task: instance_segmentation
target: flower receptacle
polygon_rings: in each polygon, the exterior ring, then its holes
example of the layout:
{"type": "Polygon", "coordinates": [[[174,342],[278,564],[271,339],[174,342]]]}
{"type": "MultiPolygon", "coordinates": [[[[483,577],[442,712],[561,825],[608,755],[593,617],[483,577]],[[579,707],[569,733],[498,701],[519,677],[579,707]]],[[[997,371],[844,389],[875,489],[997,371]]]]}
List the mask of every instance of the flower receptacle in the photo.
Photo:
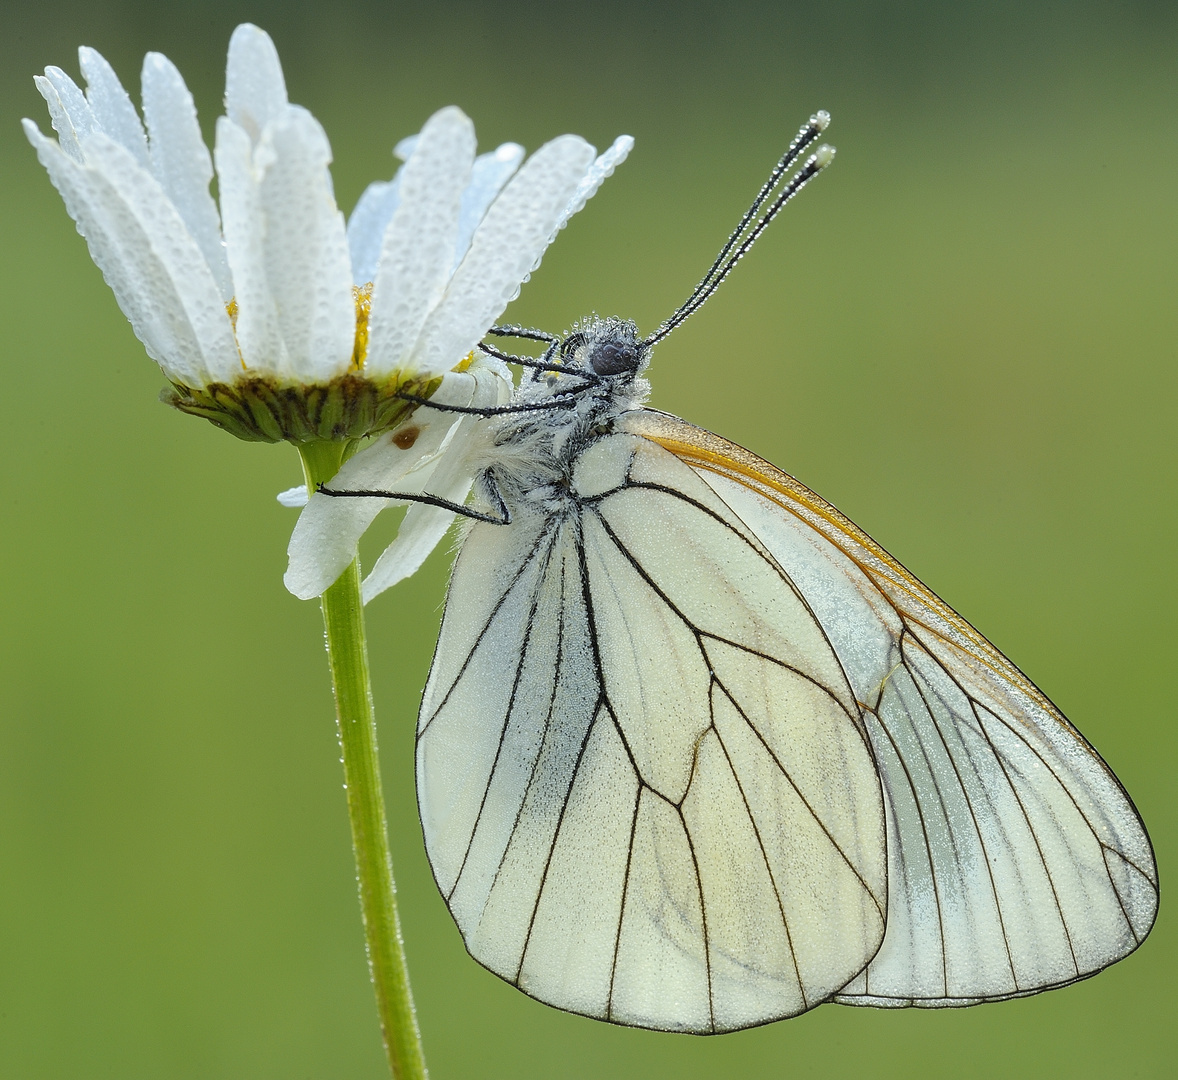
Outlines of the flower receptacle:
{"type": "Polygon", "coordinates": [[[174,408],[205,419],[245,441],[303,443],[313,441],[344,441],[376,435],[396,427],[418,407],[400,396],[430,397],[441,383],[441,376],[397,378],[378,383],[351,372],[323,384],[308,385],[283,382],[268,376],[249,376],[231,384],[211,383],[198,389],[175,383],[161,392],[161,400],[174,408]]]}

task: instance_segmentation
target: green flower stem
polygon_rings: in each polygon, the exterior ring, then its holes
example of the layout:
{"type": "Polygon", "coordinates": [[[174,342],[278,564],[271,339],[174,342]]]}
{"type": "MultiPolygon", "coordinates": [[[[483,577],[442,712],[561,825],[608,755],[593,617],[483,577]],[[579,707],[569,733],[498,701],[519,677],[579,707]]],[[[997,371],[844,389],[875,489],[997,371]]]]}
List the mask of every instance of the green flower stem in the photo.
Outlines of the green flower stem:
{"type": "MultiPolygon", "coordinates": [[[[376,729],[367,655],[358,558],[354,559],[338,580],[321,597],[327,648],[334,688],[338,726],[367,952],[390,1069],[397,1080],[425,1080],[427,1075],[401,936],[379,765],[376,729]]],[[[334,476],[347,454],[347,442],[312,442],[299,445],[309,491],[334,476]]]]}

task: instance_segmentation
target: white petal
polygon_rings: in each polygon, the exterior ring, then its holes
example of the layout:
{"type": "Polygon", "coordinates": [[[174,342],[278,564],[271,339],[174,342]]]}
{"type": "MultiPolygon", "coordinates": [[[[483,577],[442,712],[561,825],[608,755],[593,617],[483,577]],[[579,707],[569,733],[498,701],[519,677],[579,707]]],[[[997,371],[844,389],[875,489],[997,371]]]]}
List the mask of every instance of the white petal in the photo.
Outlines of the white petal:
{"type": "Polygon", "coordinates": [[[518,292],[521,281],[536,266],[594,154],[594,148],[577,136],[566,135],[549,142],[528,160],[492,204],[473,237],[469,253],[458,268],[443,299],[431,315],[412,354],[410,366],[424,373],[447,371],[473,348],[518,292]]]}
{"type": "Polygon", "coordinates": [[[353,353],[355,312],[343,219],[335,205],[327,168],[331,151],[320,125],[303,109],[289,106],[283,116],[266,127],[257,146],[252,148],[248,133],[226,117],[218,120],[216,157],[227,251],[238,307],[237,336],[247,367],[293,379],[321,382],[345,370],[353,353]]]}
{"type": "MultiPolygon", "coordinates": [[[[120,231],[106,208],[115,196],[103,180],[85,169],[63,151],[59,144],[44,136],[31,120],[22,121],[25,133],[62,197],[69,215],[76,223],[78,232],[85,238],[92,258],[115,295],[117,301],[149,355],[162,365],[168,355],[170,376],[193,387],[203,382],[198,345],[189,334],[187,342],[177,342],[175,334],[159,324],[156,306],[142,288],[142,279],[155,282],[165,277],[141,230],[134,230],[129,242],[131,252],[139,252],[139,259],[126,258],[123,249],[128,246],[127,230],[120,231]]],[[[171,301],[180,306],[174,295],[163,297],[163,308],[168,308],[171,301]]]]}
{"type": "Polygon", "coordinates": [[[82,46],[78,51],[80,68],[87,83],[86,98],[91,108],[95,125],[111,138],[127,149],[142,167],[149,167],[147,145],[143,127],[135,108],[110,64],[94,49],[82,46]]]}
{"type": "Polygon", "coordinates": [[[376,379],[402,367],[428,316],[442,296],[452,268],[462,196],[470,178],[476,143],[473,124],[458,108],[449,106],[429,118],[401,175],[400,203],[385,233],[373,292],[365,372],[376,379]]]}
{"type": "Polygon", "coordinates": [[[376,181],[369,185],[361,196],[348,220],[347,233],[354,283],[360,286],[375,280],[383,236],[400,201],[400,182],[402,169],[389,181],[376,181]]]}
{"type": "MultiPolygon", "coordinates": [[[[440,507],[418,504],[409,507],[398,529],[396,540],[384,551],[362,583],[362,601],[365,605],[380,594],[416,572],[444,537],[457,515],[453,512],[440,507]]],[[[459,503],[464,501],[470,490],[472,479],[467,477],[464,484],[439,495],[459,503]]]]}
{"type": "Polygon", "coordinates": [[[573,215],[580,211],[603,183],[626,158],[634,145],[634,138],[628,135],[622,135],[617,138],[608,150],[596,158],[587,171],[570,201],[556,230],[562,229],[573,215]]]}
{"type": "Polygon", "coordinates": [[[229,381],[241,374],[241,363],[228,314],[216,283],[203,256],[173,204],[153,177],[138,165],[128,152],[104,135],[95,134],[87,143],[87,156],[95,171],[100,172],[121,197],[124,205],[142,229],[181,301],[183,312],[200,346],[203,358],[203,370],[212,381],[229,381]]]}
{"type": "Polygon", "coordinates": [[[290,508],[301,508],[307,505],[309,498],[306,484],[300,484],[278,493],[276,498],[280,505],[290,508]]]}
{"type": "MultiPolygon", "coordinates": [[[[362,594],[364,603],[416,572],[445,534],[456,515],[444,508],[414,503],[408,509],[398,529],[397,536],[382,554],[363,583],[362,594]]],[[[472,486],[473,474],[461,443],[476,422],[467,416],[454,434],[445,456],[437,465],[430,479],[429,492],[456,504],[464,503],[472,486]]],[[[511,383],[506,370],[488,365],[472,365],[476,385],[470,404],[479,408],[503,404],[511,397],[511,383]]]]}
{"type": "Polygon", "coordinates": [[[279,118],[284,112],[288,104],[285,82],[277,52],[269,35],[256,26],[246,23],[238,26],[231,37],[228,54],[226,77],[226,113],[233,122],[246,131],[256,143],[266,124],[279,118]]]}
{"type": "Polygon", "coordinates": [[[255,173],[259,175],[260,208],[264,217],[264,269],[277,312],[289,368],[279,373],[304,381],[323,381],[347,370],[353,351],[355,332],[355,308],[344,220],[334,201],[328,165],[332,157],[327,138],[318,122],[304,109],[291,106],[283,118],[267,126],[255,151],[255,173]]]}
{"type": "Polygon", "coordinates": [[[235,330],[241,354],[248,369],[263,373],[279,373],[290,369],[279,327],[277,310],[265,272],[265,223],[262,216],[260,189],[254,173],[251,141],[248,133],[225,116],[217,121],[215,155],[227,258],[232,275],[238,312],[235,330]]]}
{"type": "Polygon", "coordinates": [[[54,67],[46,67],[44,76],[34,76],[35,86],[47,103],[53,128],[58,133],[60,148],[74,161],[81,163],[85,160],[80,142],[93,131],[93,114],[81,91],[61,69],[54,67]]]}
{"type": "Polygon", "coordinates": [[[491,204],[507,182],[518,168],[524,157],[524,148],[517,143],[504,143],[493,152],[481,155],[475,160],[471,176],[471,182],[463,193],[454,261],[455,268],[468,251],[474,232],[491,204]]]}
{"type": "MultiPolygon", "coordinates": [[[[396,537],[381,555],[362,583],[362,599],[365,604],[384,591],[416,572],[444,536],[457,514],[441,507],[418,503],[411,503],[398,529],[396,537]]],[[[437,462],[427,478],[429,493],[457,504],[464,503],[471,489],[474,477],[465,452],[475,423],[474,419],[466,416],[455,427],[449,441],[446,456],[437,462]]],[[[404,483],[418,474],[413,473],[404,483]]]]}
{"type": "Polygon", "coordinates": [[[149,354],[176,380],[194,387],[225,376],[238,363],[228,318],[208,269],[173,207],[152,179],[123,148],[99,132],[91,135],[86,145],[92,168],[79,167],[27,120],[24,129],[88,243],[92,255],[149,354]]]}
{"type": "Polygon", "coordinates": [[[164,55],[152,52],[145,56],[142,73],[143,108],[150,137],[150,167],[160,185],[174,204],[204,256],[226,302],[234,295],[221,234],[219,217],[209,189],[213,171],[209,153],[201,135],[193,99],[177,69],[164,55]]]}
{"type": "MultiPolygon", "coordinates": [[[[348,222],[347,234],[352,261],[353,280],[356,285],[371,283],[375,279],[384,235],[400,201],[401,168],[390,181],[377,181],[369,185],[354,208],[348,222]]],[[[393,154],[404,162],[408,159],[416,146],[419,136],[415,134],[399,141],[394,148],[393,154]]]]}
{"type": "MultiPolygon", "coordinates": [[[[381,510],[397,502],[379,498],[336,498],[316,493],[311,496],[294,529],[288,547],[288,567],[283,580],[289,592],[305,600],[319,595],[336,580],[355,556],[358,540],[381,510]]],[[[393,432],[386,433],[347,462],[328,486],[341,490],[399,490],[404,483],[419,485],[403,487],[408,491],[419,490],[436,465],[439,451],[449,442],[448,436],[458,425],[452,417],[433,410],[421,409],[411,422],[421,431],[411,449],[401,450],[392,440],[393,432]]]]}

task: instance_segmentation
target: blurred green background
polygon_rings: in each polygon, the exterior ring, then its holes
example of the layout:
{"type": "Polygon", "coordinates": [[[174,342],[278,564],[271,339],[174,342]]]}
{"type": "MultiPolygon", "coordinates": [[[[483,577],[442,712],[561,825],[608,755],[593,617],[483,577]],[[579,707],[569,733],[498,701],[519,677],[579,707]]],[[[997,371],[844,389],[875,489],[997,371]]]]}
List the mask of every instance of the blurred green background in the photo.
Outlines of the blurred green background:
{"type": "MultiPolygon", "coordinates": [[[[602,146],[623,130],[638,138],[635,154],[559,239],[510,316],[558,330],[590,310],[633,316],[649,330],[686,295],[795,128],[818,106],[833,112],[837,164],[793,205],[705,310],[657,350],[654,403],[723,433],[795,473],[873,534],[1019,663],[1095,743],[1132,793],[1150,829],[1167,882],[1175,843],[1175,558],[1178,7],[1144,2],[644,4],[448,3],[80,3],[0,5],[0,364],[6,465],[0,543],[0,1078],[380,1078],[384,1069],[364,959],[318,607],[292,599],[280,583],[293,516],[273,496],[300,478],[291,449],[247,445],[156,403],[163,379],[143,354],[17,127],[22,114],[49,125],[30,76],[51,62],[76,73],[76,45],[99,47],[136,95],[142,53],[161,49],[185,72],[209,130],[218,111],[226,43],[237,21],[256,20],[279,44],[292,99],[313,109],[333,140],[337,196],[348,210],[370,179],[391,175],[390,146],[451,101],[474,116],[483,147],[577,131],[602,146]]],[[[630,1031],[559,1013],[526,998],[469,961],[427,871],[412,793],[412,729],[441,608],[448,557],[439,551],[419,575],[370,607],[370,640],[403,917],[428,1057],[435,1077],[1149,1077],[1174,1075],[1177,944],[1169,903],[1141,952],[1090,981],[1034,998],[955,1012],[882,1012],[826,1006],[793,1021],[710,1040],[630,1031]]]]}

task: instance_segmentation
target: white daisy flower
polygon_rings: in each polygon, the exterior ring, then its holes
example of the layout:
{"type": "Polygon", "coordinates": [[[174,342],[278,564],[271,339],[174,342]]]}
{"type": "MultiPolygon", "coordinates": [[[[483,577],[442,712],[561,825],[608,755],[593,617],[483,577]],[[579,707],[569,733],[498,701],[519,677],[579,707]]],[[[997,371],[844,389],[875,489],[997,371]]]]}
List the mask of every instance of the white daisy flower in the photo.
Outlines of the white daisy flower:
{"type": "MultiPolygon", "coordinates": [[[[218,119],[212,156],[201,137],[193,99],[175,67],[162,54],[148,53],[142,71],[142,119],[106,59],[90,48],[79,50],[85,93],[58,67],[35,80],[48,105],[56,141],[25,119],[24,129],[136,334],[172,384],[163,400],[250,441],[291,441],[302,457],[307,489],[281,496],[289,506],[306,501],[306,491],[337,474],[342,486],[432,492],[453,505],[468,497],[474,417],[430,406],[488,407],[508,401],[513,385],[506,365],[477,348],[560,230],[627,154],[633,141],[623,136],[602,156],[577,135],[556,137],[525,161],[523,148],[511,142],[478,157],[473,123],[456,107],[442,109],[395,151],[405,163],[391,180],[370,185],[346,225],[333,197],[328,137],[309,111],[289,103],[278,54],[266,33],[248,23],[235,29],[229,46],[224,115],[218,119]],[[209,192],[215,164],[220,206],[209,192]],[[374,441],[349,460],[366,436],[374,441]]],[[[288,587],[301,598],[321,595],[368,953],[391,1069],[395,1075],[425,1075],[399,932],[376,747],[355,542],[388,499],[333,500],[313,495],[292,537],[288,587]]],[[[454,514],[435,506],[415,505],[364,586],[365,598],[413,572],[443,536],[454,514]]]]}
{"type": "MultiPolygon", "coordinates": [[[[228,55],[224,116],[218,119],[213,157],[201,139],[193,100],[175,66],[158,52],[146,55],[142,75],[143,122],[107,61],[91,48],[79,50],[85,93],[59,68],[48,68],[37,84],[48,104],[56,142],[25,119],[25,130],[137,335],[173,385],[164,400],[251,441],[348,440],[392,430],[415,408],[399,394],[429,396],[444,374],[463,364],[539,262],[548,243],[630,148],[625,138],[599,158],[585,140],[568,134],[552,140],[523,162],[524,149],[512,143],[476,158],[473,123],[456,107],[442,109],[397,150],[406,162],[393,179],[366,190],[347,226],[333,198],[328,137],[309,111],[289,103],[279,59],[269,35],[247,23],[233,32],[228,55]],[[208,191],[215,161],[220,209],[208,191]]],[[[504,369],[483,364],[446,393],[502,396],[508,388],[504,369]]]]}
{"type": "MultiPolygon", "coordinates": [[[[451,503],[462,504],[472,487],[475,468],[470,452],[476,419],[429,407],[420,409],[407,423],[380,438],[345,464],[331,484],[340,490],[427,491],[451,503]]],[[[284,582],[291,593],[306,600],[322,594],[351,562],[359,539],[382,509],[406,503],[378,498],[340,499],[314,494],[308,500],[305,486],[298,486],[278,496],[285,506],[306,506],[291,536],[284,582]]],[[[441,507],[412,502],[392,543],[387,547],[363,582],[364,603],[415,572],[445,535],[456,514],[441,507]]],[[[477,349],[468,367],[447,373],[431,403],[483,408],[506,404],[512,396],[512,385],[505,365],[477,349]]],[[[460,261],[473,234],[472,253],[503,196],[475,229],[484,205],[503,182],[500,177],[517,164],[523,149],[507,144],[475,161],[474,178],[464,194],[454,261],[460,261]]],[[[554,235],[581,208],[632,149],[632,137],[622,136],[586,170],[549,236],[554,235]]],[[[381,227],[365,224],[381,205],[396,198],[401,173],[389,184],[372,184],[358,203],[349,225],[349,237],[368,238],[381,227]]],[[[352,243],[354,265],[364,267],[373,250],[363,238],[352,243]]],[[[489,243],[511,247],[506,234],[489,233],[489,243]]],[[[480,322],[479,341],[492,323],[480,322]]],[[[522,259],[512,264],[516,273],[525,265],[522,259]]],[[[469,257],[455,275],[462,274],[469,257]]]]}

